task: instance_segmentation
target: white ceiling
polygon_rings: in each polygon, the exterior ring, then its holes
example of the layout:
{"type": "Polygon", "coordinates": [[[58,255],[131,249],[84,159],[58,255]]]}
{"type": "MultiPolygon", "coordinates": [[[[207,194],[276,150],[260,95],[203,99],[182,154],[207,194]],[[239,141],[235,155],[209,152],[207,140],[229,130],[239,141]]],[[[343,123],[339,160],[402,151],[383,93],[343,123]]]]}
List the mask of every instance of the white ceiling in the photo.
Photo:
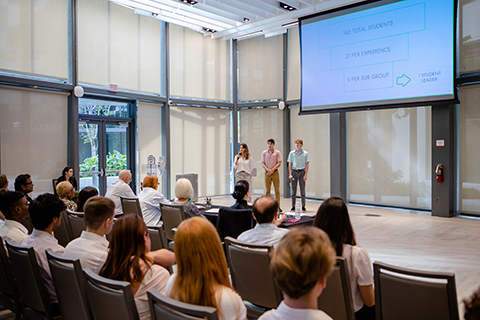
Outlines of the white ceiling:
{"type": "Polygon", "coordinates": [[[299,17],[305,16],[354,3],[362,2],[367,0],[283,0],[281,1],[298,9],[290,11],[281,8],[278,0],[195,0],[199,3],[192,5],[184,3],[180,0],[109,0],[133,9],[138,13],[172,23],[184,26],[203,33],[207,36],[226,39],[237,38],[244,38],[263,35],[267,37],[285,33],[289,24],[297,22],[299,17]],[[207,32],[204,28],[214,29],[215,33],[207,32]],[[243,21],[247,17],[249,21],[243,21]]]}

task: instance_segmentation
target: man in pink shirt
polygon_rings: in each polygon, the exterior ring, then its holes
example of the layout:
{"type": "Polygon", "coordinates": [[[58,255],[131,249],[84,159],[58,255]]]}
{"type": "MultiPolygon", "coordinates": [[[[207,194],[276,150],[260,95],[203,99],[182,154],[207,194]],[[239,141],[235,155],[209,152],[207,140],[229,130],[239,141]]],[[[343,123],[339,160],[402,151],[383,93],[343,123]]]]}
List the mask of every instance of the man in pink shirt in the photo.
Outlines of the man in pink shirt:
{"type": "MultiPolygon", "coordinates": [[[[274,149],[275,143],[274,139],[268,139],[267,141],[268,149],[262,152],[262,166],[265,171],[265,175],[266,195],[270,195],[271,187],[271,183],[273,182],[275,193],[276,200],[280,204],[279,174],[278,169],[281,165],[282,160],[280,151],[274,149]]],[[[283,212],[281,208],[279,208],[279,212],[283,212]]]]}

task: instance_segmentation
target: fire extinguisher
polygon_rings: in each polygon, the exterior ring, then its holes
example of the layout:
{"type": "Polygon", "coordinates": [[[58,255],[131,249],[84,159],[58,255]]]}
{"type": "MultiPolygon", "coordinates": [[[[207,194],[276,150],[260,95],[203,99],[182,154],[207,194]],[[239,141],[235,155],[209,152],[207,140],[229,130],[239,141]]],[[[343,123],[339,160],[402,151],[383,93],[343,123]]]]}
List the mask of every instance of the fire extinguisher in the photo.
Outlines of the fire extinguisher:
{"type": "Polygon", "coordinates": [[[441,164],[437,164],[435,171],[436,178],[436,182],[439,183],[443,182],[443,165],[441,164]]]}

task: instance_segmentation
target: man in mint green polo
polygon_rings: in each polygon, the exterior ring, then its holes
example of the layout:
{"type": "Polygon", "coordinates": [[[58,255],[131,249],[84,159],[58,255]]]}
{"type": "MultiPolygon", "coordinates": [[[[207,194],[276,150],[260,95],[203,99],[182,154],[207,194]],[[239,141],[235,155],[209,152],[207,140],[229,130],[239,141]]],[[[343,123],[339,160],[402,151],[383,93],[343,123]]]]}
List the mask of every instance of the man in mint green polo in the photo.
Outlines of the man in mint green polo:
{"type": "Polygon", "coordinates": [[[290,152],[287,160],[288,164],[289,172],[289,178],[291,182],[292,194],[292,206],[291,211],[295,211],[296,196],[297,190],[297,181],[299,183],[302,205],[302,211],[306,211],[305,187],[305,183],[307,179],[307,175],[309,167],[309,159],[308,152],[302,149],[303,145],[303,140],[299,139],[295,139],[295,144],[296,148],[290,152]]]}

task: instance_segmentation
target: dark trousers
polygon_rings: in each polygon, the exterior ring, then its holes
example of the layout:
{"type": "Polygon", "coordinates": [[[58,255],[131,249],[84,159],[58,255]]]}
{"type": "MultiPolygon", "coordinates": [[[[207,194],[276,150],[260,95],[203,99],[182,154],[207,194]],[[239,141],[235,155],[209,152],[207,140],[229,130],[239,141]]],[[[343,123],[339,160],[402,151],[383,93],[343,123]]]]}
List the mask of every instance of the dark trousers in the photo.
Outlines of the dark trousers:
{"type": "Polygon", "coordinates": [[[292,168],[291,172],[293,177],[291,181],[292,197],[292,207],[295,207],[296,200],[297,186],[297,180],[300,187],[300,192],[302,203],[302,207],[306,207],[305,190],[305,181],[303,180],[305,172],[305,169],[301,170],[293,170],[292,168]]]}
{"type": "Polygon", "coordinates": [[[355,319],[358,320],[375,320],[375,306],[369,307],[368,308],[365,304],[362,308],[355,313],[355,319]]]}

